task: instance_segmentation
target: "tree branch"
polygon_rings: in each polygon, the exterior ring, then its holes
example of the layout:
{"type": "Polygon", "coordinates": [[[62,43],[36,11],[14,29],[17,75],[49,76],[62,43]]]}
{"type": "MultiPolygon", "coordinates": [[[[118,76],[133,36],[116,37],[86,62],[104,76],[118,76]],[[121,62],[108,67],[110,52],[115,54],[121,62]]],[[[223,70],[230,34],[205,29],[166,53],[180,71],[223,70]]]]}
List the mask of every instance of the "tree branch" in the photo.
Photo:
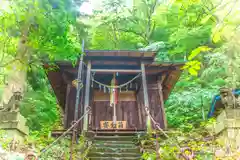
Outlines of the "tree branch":
{"type": "Polygon", "coordinates": [[[120,30],[118,31],[124,32],[131,33],[141,37],[145,40],[144,41],[148,42],[148,41],[145,35],[136,31],[132,30],[130,30],[121,28],[117,30],[120,30]]]}
{"type": "Polygon", "coordinates": [[[0,66],[2,68],[8,66],[8,65],[17,61],[20,61],[21,63],[21,60],[16,58],[17,59],[14,59],[8,62],[1,65],[0,66]]]}
{"type": "Polygon", "coordinates": [[[146,32],[146,38],[149,44],[149,38],[151,34],[153,31],[153,29],[156,27],[152,28],[152,16],[155,11],[155,9],[157,5],[157,0],[155,0],[151,7],[150,8],[148,16],[146,32]]]}
{"type": "Polygon", "coordinates": [[[4,59],[5,55],[5,53],[4,51],[0,60],[0,63],[2,63],[4,59]]]}
{"type": "Polygon", "coordinates": [[[41,62],[38,60],[39,61],[35,60],[37,61],[34,60],[26,62],[25,62],[22,60],[18,58],[16,58],[14,59],[9,61],[5,63],[0,65],[0,69],[1,68],[8,66],[8,65],[17,61],[18,61],[23,64],[28,65],[32,65],[36,62],[41,62]]]}

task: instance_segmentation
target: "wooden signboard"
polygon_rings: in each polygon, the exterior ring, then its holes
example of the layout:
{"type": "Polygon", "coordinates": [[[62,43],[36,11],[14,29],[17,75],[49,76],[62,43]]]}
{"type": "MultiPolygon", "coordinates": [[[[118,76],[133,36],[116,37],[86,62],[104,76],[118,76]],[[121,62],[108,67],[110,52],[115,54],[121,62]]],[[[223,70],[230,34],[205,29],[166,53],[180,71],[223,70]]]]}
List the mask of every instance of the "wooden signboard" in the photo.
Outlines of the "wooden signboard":
{"type": "Polygon", "coordinates": [[[113,121],[100,121],[100,128],[103,129],[126,129],[126,121],[118,121],[116,122],[116,126],[113,125],[113,121]]]}

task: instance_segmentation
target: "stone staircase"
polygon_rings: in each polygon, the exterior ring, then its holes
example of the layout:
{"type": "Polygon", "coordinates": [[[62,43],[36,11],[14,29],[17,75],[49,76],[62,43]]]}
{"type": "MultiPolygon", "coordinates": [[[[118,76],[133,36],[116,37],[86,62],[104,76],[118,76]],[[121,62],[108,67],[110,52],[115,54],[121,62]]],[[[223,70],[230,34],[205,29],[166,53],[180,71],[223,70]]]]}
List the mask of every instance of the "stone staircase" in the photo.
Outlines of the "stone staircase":
{"type": "Polygon", "coordinates": [[[91,160],[139,160],[141,159],[141,155],[139,147],[136,146],[133,141],[136,136],[135,133],[116,133],[112,132],[106,133],[108,132],[104,132],[100,133],[97,133],[94,137],[92,143],[92,145],[88,154],[88,159],[91,160]]]}

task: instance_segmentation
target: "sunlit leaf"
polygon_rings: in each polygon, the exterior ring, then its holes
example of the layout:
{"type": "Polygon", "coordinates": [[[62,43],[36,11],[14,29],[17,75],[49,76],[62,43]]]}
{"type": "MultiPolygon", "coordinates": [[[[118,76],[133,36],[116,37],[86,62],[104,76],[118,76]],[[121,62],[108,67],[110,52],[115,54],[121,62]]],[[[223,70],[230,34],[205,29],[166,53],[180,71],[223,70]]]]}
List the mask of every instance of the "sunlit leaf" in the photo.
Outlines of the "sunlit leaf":
{"type": "Polygon", "coordinates": [[[191,60],[199,54],[199,53],[204,52],[211,50],[212,49],[207,46],[201,46],[197,48],[192,51],[188,57],[188,60],[191,60]]]}
{"type": "Polygon", "coordinates": [[[200,23],[203,24],[205,24],[212,16],[213,15],[208,15],[206,16],[202,19],[200,23]]]}
{"type": "Polygon", "coordinates": [[[220,41],[221,41],[221,32],[217,31],[216,31],[213,36],[212,39],[214,43],[216,43],[220,41]]]}

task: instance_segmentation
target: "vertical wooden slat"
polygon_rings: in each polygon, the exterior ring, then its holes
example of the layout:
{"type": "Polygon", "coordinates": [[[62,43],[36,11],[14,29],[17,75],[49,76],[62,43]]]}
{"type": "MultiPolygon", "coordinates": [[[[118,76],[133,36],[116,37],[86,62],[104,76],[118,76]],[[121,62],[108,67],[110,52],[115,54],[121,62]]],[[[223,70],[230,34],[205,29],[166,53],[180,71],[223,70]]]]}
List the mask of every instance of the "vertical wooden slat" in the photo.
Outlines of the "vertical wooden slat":
{"type": "Polygon", "coordinates": [[[160,100],[160,104],[162,112],[163,119],[164,123],[164,127],[166,130],[167,126],[167,122],[165,110],[164,105],[164,101],[162,88],[161,81],[156,82],[158,83],[158,88],[160,100]]]}
{"type": "Polygon", "coordinates": [[[64,116],[64,128],[68,128],[68,109],[69,105],[68,107],[69,95],[71,87],[71,85],[69,84],[67,84],[66,95],[65,107],[64,116]]]}
{"type": "MultiPolygon", "coordinates": [[[[84,114],[86,113],[87,109],[89,106],[89,102],[90,98],[89,100],[90,92],[90,86],[91,70],[91,61],[88,61],[87,67],[87,71],[86,84],[85,82],[86,86],[85,89],[85,93],[84,108],[84,114]]],[[[83,129],[85,131],[87,131],[88,127],[88,114],[86,114],[84,118],[84,122],[83,129]]]]}
{"type": "Polygon", "coordinates": [[[88,127],[91,131],[93,127],[93,101],[91,101],[95,98],[93,98],[93,94],[91,92],[90,94],[90,98],[91,96],[90,103],[91,109],[89,114],[89,118],[88,123],[89,121],[88,126],[88,127]]]}
{"type": "Polygon", "coordinates": [[[123,120],[127,121],[127,127],[129,127],[129,124],[127,112],[127,106],[124,106],[123,109],[123,120]]]}
{"type": "MultiPolygon", "coordinates": [[[[81,103],[79,107],[80,107],[80,109],[79,114],[80,112],[79,117],[81,117],[84,113],[84,93],[85,89],[84,86],[81,90],[80,96],[81,94],[80,100],[81,98],[80,103],[81,103]]],[[[83,122],[82,120],[79,124],[81,132],[83,129],[83,122]]],[[[81,79],[84,80],[84,77],[81,79]]]]}
{"type": "Polygon", "coordinates": [[[137,107],[138,111],[139,123],[139,128],[142,128],[142,123],[143,125],[142,119],[142,115],[140,107],[141,109],[141,103],[139,97],[139,95],[137,95],[137,107]]]}
{"type": "Polygon", "coordinates": [[[122,120],[122,116],[121,105],[119,102],[116,106],[117,114],[117,121],[121,121],[122,120]]]}
{"type": "Polygon", "coordinates": [[[144,109],[144,101],[143,103],[144,99],[143,101],[144,97],[143,99],[143,93],[141,89],[138,93],[139,99],[139,107],[141,112],[142,120],[142,127],[141,125],[142,129],[146,129],[146,125],[143,124],[146,123],[146,117],[145,119],[146,115],[146,111],[144,109]]]}
{"type": "MultiPolygon", "coordinates": [[[[142,79],[143,90],[144,98],[144,107],[148,108],[149,110],[149,100],[147,88],[146,74],[145,70],[145,66],[143,62],[141,63],[142,79]]],[[[149,126],[147,125],[152,123],[151,122],[149,115],[146,115],[146,123],[147,129],[151,130],[151,125],[149,126]]]]}

